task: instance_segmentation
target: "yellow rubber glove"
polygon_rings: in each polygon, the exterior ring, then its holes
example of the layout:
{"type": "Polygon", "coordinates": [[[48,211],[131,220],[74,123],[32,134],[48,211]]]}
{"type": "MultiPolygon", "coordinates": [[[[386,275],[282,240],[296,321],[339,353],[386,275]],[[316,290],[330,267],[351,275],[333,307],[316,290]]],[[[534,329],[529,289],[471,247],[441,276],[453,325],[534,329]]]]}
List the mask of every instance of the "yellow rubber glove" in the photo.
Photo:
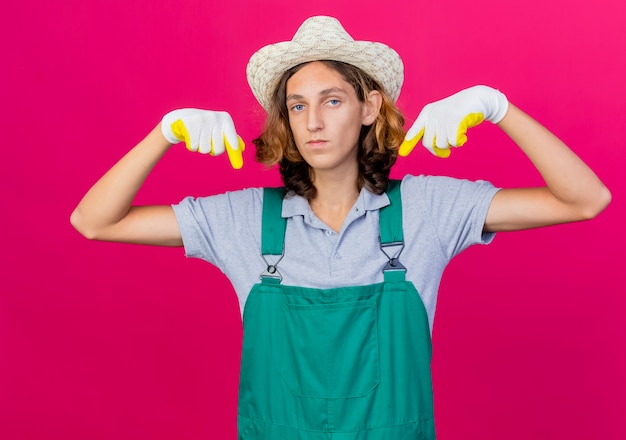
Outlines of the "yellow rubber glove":
{"type": "Polygon", "coordinates": [[[243,165],[243,158],[242,154],[245,148],[243,140],[237,135],[233,121],[230,115],[225,112],[213,111],[190,108],[171,111],[163,117],[161,126],[162,132],[167,141],[174,144],[184,141],[188,150],[204,154],[219,155],[226,151],[232,167],[239,170],[243,165]]]}
{"type": "Polygon", "coordinates": [[[484,120],[496,123],[500,122],[508,110],[508,101],[505,95],[499,91],[490,87],[479,85],[461,91],[444,99],[426,105],[406,135],[405,140],[400,146],[399,155],[407,157],[421,138],[425,148],[438,157],[446,158],[450,156],[452,147],[461,147],[467,140],[467,130],[479,124],[484,120]]]}

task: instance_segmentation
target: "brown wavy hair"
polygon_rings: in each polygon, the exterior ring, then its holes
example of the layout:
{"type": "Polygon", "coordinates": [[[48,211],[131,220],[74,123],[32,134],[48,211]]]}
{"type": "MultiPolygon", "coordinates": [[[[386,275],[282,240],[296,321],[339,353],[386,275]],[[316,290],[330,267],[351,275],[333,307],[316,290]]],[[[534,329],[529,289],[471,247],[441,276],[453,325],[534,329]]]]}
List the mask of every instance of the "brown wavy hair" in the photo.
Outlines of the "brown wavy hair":
{"type": "MultiPolygon", "coordinates": [[[[381,194],[387,189],[390,171],[397,158],[398,148],[405,136],[403,116],[393,101],[377,82],[360,69],[349,64],[337,61],[323,60],[322,63],[341,74],[344,80],[353,86],[359,100],[365,103],[370,91],[375,90],[379,91],[382,97],[381,109],[374,123],[369,126],[362,126],[359,141],[358,157],[359,165],[359,176],[358,185],[359,189],[364,186],[370,191],[376,194],[381,194]]],[[[285,187],[310,200],[316,196],[317,192],[312,180],[312,169],[301,156],[297,149],[289,123],[288,109],[286,103],[286,93],[287,81],[307,63],[304,63],[287,70],[280,79],[273,94],[264,128],[260,136],[252,142],[256,145],[256,158],[258,162],[271,166],[278,164],[285,187]]]]}

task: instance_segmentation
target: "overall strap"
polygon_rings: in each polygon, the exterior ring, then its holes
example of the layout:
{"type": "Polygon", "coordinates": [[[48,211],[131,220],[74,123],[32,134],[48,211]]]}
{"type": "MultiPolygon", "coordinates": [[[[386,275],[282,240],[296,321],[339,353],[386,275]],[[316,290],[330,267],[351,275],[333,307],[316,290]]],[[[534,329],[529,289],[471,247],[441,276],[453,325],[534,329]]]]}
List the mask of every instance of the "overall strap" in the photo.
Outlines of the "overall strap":
{"type": "Polygon", "coordinates": [[[282,278],[276,267],[283,255],[284,251],[284,242],[287,220],[282,217],[282,204],[285,193],[285,188],[264,188],[263,201],[261,241],[261,255],[267,264],[267,268],[265,272],[261,274],[261,278],[264,282],[272,280],[276,280],[280,281],[282,278]],[[279,258],[274,258],[272,263],[268,262],[265,256],[274,256],[279,258]]]}
{"type": "Polygon", "coordinates": [[[406,268],[400,263],[399,257],[404,247],[404,243],[402,221],[402,206],[399,180],[390,180],[386,193],[390,201],[390,204],[380,209],[379,214],[380,242],[381,250],[386,255],[389,260],[383,269],[385,281],[405,281],[406,268]]]}
{"type": "Polygon", "coordinates": [[[283,255],[284,240],[286,227],[286,219],[282,217],[282,203],[285,192],[284,188],[264,188],[262,222],[262,232],[261,237],[262,241],[261,250],[262,255],[283,255]]]}
{"type": "Polygon", "coordinates": [[[402,214],[402,209],[400,187],[400,180],[390,180],[388,186],[386,193],[391,203],[380,210],[380,240],[381,244],[403,243],[402,214]]]}

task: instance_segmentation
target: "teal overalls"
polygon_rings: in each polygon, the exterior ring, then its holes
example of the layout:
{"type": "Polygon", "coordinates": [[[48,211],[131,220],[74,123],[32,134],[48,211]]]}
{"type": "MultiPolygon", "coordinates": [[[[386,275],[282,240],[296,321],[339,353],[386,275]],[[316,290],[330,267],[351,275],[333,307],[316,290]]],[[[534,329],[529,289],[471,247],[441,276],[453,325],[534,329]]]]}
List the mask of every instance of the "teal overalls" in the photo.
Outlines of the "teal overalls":
{"type": "MultiPolygon", "coordinates": [[[[406,270],[395,257],[389,257],[389,249],[397,249],[403,242],[401,204],[399,182],[393,181],[387,193],[392,203],[380,210],[380,248],[390,259],[384,269],[384,282],[371,285],[321,289],[282,285],[277,261],[270,265],[250,293],[244,309],[244,333],[241,366],[238,418],[239,440],[368,440],[435,439],[431,377],[431,339],[426,311],[414,285],[405,279],[406,270]]],[[[262,224],[262,253],[265,258],[272,255],[282,259],[286,222],[281,216],[283,189],[265,189],[262,224]]]]}

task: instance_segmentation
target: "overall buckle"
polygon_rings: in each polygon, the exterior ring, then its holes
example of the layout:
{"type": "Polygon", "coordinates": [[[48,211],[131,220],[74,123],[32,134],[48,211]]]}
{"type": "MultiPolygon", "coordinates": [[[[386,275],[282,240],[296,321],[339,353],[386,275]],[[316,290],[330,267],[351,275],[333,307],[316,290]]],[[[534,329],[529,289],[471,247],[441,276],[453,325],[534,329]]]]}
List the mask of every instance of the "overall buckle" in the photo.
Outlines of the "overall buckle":
{"type": "Polygon", "coordinates": [[[390,271],[407,271],[406,267],[399,261],[399,257],[402,252],[404,248],[404,244],[402,240],[398,242],[384,243],[380,243],[380,249],[385,255],[389,260],[383,268],[383,272],[390,271]],[[385,249],[387,248],[394,248],[390,250],[394,251],[396,252],[387,252],[385,249]]]}

